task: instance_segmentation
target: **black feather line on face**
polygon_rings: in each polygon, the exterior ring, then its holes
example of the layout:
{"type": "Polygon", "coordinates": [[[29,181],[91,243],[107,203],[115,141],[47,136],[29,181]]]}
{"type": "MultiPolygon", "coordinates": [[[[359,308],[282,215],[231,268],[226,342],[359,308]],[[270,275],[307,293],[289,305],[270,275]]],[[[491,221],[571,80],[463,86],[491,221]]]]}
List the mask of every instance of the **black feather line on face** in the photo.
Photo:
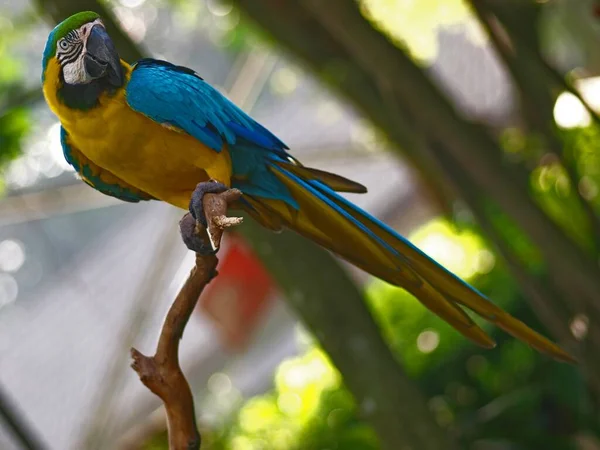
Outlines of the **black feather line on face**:
{"type": "Polygon", "coordinates": [[[83,43],[79,43],[74,46],[66,53],[59,56],[59,61],[63,67],[64,66],[75,61],[82,55],[83,49],[83,43]]]}
{"type": "Polygon", "coordinates": [[[58,59],[62,66],[66,65],[73,62],[77,60],[82,53],[84,48],[83,43],[77,31],[71,30],[59,43],[59,50],[58,59]],[[63,42],[67,43],[68,47],[64,50],[60,47],[63,42]]]}

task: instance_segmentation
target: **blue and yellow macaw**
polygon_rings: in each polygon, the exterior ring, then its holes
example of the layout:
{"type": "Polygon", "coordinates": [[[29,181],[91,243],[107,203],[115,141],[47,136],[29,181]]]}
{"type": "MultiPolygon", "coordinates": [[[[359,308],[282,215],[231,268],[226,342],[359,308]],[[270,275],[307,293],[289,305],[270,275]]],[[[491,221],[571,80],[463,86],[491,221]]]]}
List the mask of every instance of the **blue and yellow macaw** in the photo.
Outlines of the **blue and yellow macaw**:
{"type": "Polygon", "coordinates": [[[190,210],[199,219],[203,193],[222,191],[230,187],[238,188],[244,194],[237,204],[265,227],[276,230],[287,227],[312,240],[373,275],[408,290],[428,308],[476,343],[491,349],[496,343],[463,311],[464,306],[539,350],[563,361],[574,361],[569,354],[492,303],[479,292],[430,258],[393,230],[335,192],[363,193],[367,190],[359,184],[336,175],[303,166],[288,154],[286,145],[208,84],[193,70],[155,59],[143,59],[132,66],[120,59],[100,17],[94,12],[82,12],[69,17],[50,33],[43,56],[43,91],[48,104],[61,121],[61,138],[65,157],[87,184],[104,193],[129,202],[156,199],[190,210]]]}

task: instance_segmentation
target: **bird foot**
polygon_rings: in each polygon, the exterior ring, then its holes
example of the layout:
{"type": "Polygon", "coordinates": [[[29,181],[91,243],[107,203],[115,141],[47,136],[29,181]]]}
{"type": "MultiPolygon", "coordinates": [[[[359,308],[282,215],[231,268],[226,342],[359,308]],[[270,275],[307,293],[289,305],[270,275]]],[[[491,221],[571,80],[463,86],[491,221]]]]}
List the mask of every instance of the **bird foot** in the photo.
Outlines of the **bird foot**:
{"type": "Polygon", "coordinates": [[[180,231],[182,239],[187,248],[203,256],[207,256],[215,253],[219,249],[214,249],[213,247],[199,231],[197,225],[196,219],[190,214],[185,214],[180,223],[180,231]]]}
{"type": "Polygon", "coordinates": [[[189,205],[189,210],[194,219],[195,219],[207,229],[207,221],[203,204],[204,196],[209,193],[218,194],[226,191],[230,188],[223,184],[214,180],[209,180],[211,181],[198,183],[191,197],[189,205]]]}
{"type": "Polygon", "coordinates": [[[216,253],[220,246],[221,238],[225,229],[241,223],[242,218],[236,217],[227,217],[225,213],[230,203],[235,201],[243,194],[238,190],[229,188],[220,182],[212,181],[199,183],[193,193],[189,205],[189,213],[184,216],[180,222],[180,230],[183,241],[188,248],[200,255],[205,256],[216,253]]]}

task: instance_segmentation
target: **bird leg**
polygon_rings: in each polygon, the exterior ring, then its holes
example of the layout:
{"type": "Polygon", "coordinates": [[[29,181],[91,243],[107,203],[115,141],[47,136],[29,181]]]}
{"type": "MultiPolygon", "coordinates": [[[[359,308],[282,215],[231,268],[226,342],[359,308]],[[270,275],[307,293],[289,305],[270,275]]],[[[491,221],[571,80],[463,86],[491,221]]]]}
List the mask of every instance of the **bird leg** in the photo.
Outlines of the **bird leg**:
{"type": "Polygon", "coordinates": [[[209,241],[198,228],[197,222],[190,213],[184,215],[180,222],[180,231],[182,239],[187,248],[198,254],[205,256],[213,254],[216,252],[209,241]]]}

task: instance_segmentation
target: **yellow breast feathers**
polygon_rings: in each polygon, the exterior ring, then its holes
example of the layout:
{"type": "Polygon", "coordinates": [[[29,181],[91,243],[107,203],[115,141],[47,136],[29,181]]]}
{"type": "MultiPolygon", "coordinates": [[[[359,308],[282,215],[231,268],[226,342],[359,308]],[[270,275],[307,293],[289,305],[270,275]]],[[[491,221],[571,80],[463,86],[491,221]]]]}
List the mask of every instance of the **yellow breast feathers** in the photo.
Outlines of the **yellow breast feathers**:
{"type": "Polygon", "coordinates": [[[175,128],[162,125],[131,109],[126,100],[126,87],[132,72],[132,67],[122,61],[126,81],[124,87],[112,93],[104,93],[99,97],[97,106],[86,110],[72,108],[65,104],[59,94],[61,87],[60,66],[57,60],[53,58],[49,61],[45,76],[43,90],[49,106],[58,117],[69,136],[69,144],[100,168],[111,173],[128,184],[156,198],[186,209],[190,198],[197,183],[211,179],[230,185],[231,161],[227,147],[217,153],[189,135],[175,128]]]}

